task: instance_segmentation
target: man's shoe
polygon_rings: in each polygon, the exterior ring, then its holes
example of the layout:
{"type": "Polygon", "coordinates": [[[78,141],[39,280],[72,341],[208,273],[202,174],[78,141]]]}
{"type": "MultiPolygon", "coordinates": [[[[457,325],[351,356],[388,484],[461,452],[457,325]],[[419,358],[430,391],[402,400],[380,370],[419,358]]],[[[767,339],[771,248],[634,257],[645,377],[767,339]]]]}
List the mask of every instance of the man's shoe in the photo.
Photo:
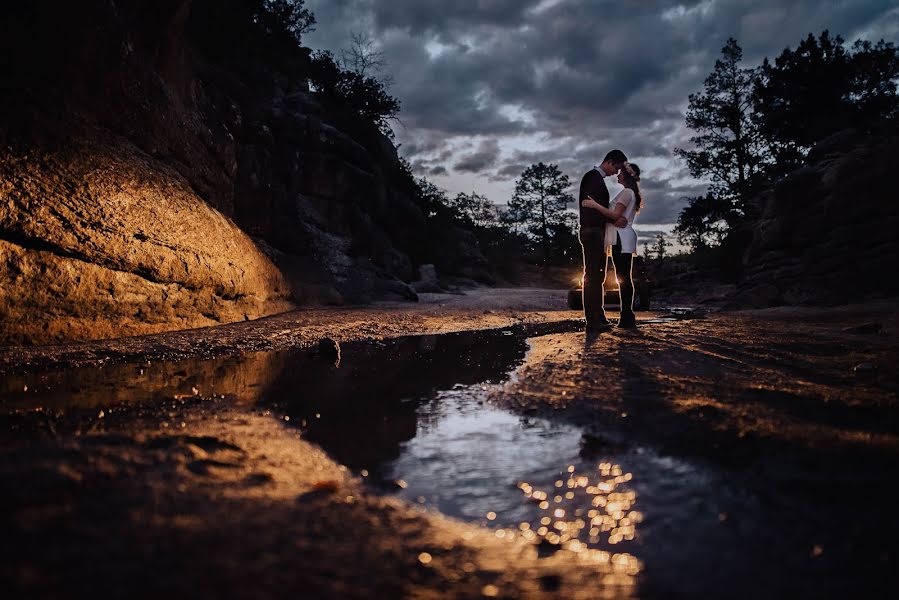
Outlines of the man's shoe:
{"type": "Polygon", "coordinates": [[[613,324],[607,320],[605,323],[601,322],[597,323],[591,323],[586,326],[586,331],[590,332],[599,333],[609,331],[613,328],[613,324]]]}

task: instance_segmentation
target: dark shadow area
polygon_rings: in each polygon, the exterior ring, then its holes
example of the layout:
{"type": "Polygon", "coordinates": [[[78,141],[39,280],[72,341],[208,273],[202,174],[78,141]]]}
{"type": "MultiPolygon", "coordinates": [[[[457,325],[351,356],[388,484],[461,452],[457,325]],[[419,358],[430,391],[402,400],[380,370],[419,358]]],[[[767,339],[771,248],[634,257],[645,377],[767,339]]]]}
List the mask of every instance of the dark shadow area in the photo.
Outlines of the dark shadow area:
{"type": "Polygon", "coordinates": [[[339,367],[324,359],[317,359],[302,351],[287,357],[287,367],[266,391],[262,399],[263,403],[287,414],[290,421],[302,430],[306,439],[322,446],[339,462],[353,469],[368,469],[376,479],[379,466],[399,456],[401,443],[416,436],[419,406],[440,390],[480,383],[501,382],[523,357],[527,347],[525,338],[508,330],[419,336],[374,342],[346,344],[341,347],[339,367]]]}

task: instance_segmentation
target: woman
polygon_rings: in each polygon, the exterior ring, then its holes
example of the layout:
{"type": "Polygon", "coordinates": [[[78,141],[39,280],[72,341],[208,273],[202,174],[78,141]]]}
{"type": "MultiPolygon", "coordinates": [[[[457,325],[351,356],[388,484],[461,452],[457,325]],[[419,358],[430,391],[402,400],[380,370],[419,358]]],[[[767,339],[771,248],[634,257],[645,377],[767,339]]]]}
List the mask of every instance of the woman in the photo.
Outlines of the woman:
{"type": "Polygon", "coordinates": [[[610,201],[608,209],[589,197],[583,202],[583,206],[596,210],[614,221],[623,216],[627,219],[627,226],[618,229],[611,223],[606,225],[605,245],[607,254],[611,253],[616,274],[620,282],[621,314],[618,327],[636,328],[636,320],[633,308],[634,285],[632,272],[633,256],[636,251],[637,238],[636,233],[632,227],[636,214],[642,208],[642,196],[639,188],[640,170],[636,164],[626,162],[618,175],[618,182],[625,188],[610,201]]]}

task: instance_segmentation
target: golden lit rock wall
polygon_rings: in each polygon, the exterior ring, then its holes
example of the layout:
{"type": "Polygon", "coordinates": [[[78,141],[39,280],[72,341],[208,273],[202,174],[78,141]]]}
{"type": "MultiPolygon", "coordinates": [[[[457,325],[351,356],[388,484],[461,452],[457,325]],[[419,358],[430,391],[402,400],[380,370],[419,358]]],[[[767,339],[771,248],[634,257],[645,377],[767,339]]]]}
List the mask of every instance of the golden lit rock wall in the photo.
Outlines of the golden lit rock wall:
{"type": "Polygon", "coordinates": [[[53,149],[0,149],[0,343],[42,343],[62,340],[107,338],[205,326],[259,317],[291,308],[289,289],[275,266],[232,221],[202,200],[178,173],[108,132],[97,131],[83,141],[68,141],[53,149]]]}

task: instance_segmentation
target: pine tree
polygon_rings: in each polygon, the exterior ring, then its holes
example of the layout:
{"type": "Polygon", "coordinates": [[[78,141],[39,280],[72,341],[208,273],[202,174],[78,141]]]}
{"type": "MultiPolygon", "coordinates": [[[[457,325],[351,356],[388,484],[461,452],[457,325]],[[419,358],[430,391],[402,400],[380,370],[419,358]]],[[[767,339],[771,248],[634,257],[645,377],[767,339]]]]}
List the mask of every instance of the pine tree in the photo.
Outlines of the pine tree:
{"type": "Polygon", "coordinates": [[[543,251],[544,260],[548,262],[550,255],[552,226],[564,222],[566,206],[574,201],[568,190],[570,186],[569,178],[561,172],[557,165],[540,163],[528,167],[517,181],[512,199],[504,216],[506,221],[537,238],[543,251]]]}
{"type": "Polygon", "coordinates": [[[653,246],[653,253],[655,254],[655,258],[660,261],[665,257],[667,253],[667,248],[671,245],[667,241],[662,233],[658,233],[656,237],[655,242],[653,246]]]}
{"type": "Polygon", "coordinates": [[[691,138],[694,150],[676,149],[674,153],[686,160],[692,176],[712,181],[708,192],[720,200],[730,203],[734,210],[727,212],[729,219],[740,219],[748,209],[750,198],[758,181],[766,151],[764,141],[754,118],[752,96],[753,89],[758,77],[757,69],[741,68],[742,50],[732,37],[722,50],[722,57],[716,61],[713,71],[705,80],[703,93],[690,94],[686,122],[687,126],[698,134],[691,138]]]}

